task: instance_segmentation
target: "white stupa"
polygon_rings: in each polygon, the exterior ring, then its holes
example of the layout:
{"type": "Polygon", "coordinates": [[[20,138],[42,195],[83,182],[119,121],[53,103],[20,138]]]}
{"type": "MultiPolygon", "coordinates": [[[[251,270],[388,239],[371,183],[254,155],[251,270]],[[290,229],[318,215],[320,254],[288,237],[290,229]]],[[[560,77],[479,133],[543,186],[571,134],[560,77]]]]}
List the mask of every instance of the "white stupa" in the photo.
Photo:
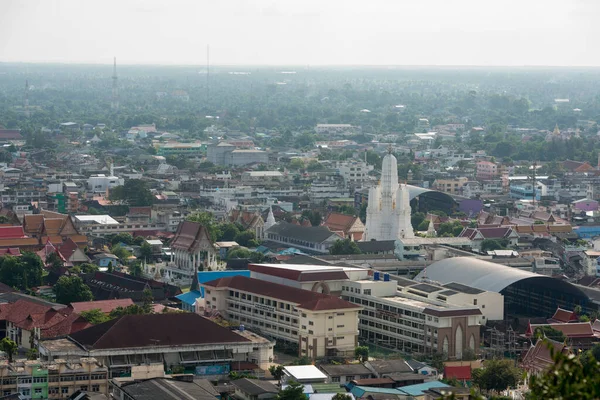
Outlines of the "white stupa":
{"type": "Polygon", "coordinates": [[[365,241],[376,240],[394,240],[404,238],[415,238],[411,221],[411,212],[409,192],[407,185],[398,183],[397,166],[397,161],[390,148],[387,155],[383,158],[381,179],[378,185],[370,189],[368,203],[365,233],[363,237],[365,241]]]}
{"type": "Polygon", "coordinates": [[[264,228],[265,230],[270,228],[271,227],[276,224],[272,208],[272,206],[269,207],[269,212],[267,218],[267,219],[265,222],[264,228]]]}

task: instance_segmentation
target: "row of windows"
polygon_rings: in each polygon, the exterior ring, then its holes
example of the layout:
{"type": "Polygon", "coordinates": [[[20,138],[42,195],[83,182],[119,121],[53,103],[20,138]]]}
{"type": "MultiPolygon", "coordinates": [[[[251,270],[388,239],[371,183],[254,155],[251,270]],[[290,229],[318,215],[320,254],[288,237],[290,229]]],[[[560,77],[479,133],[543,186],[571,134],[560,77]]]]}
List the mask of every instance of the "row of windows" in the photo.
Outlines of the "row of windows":
{"type": "Polygon", "coordinates": [[[366,329],[369,327],[385,331],[387,331],[415,339],[422,340],[424,339],[424,335],[421,333],[414,332],[399,328],[389,326],[384,324],[376,323],[372,321],[360,320],[361,328],[366,329]]]}
{"type": "Polygon", "coordinates": [[[352,303],[366,306],[380,310],[386,311],[391,313],[405,316],[424,320],[426,316],[422,313],[416,312],[399,308],[385,304],[377,303],[364,299],[354,297],[350,296],[342,296],[343,299],[352,302],[352,303]]]}
{"type": "MultiPolygon", "coordinates": [[[[243,300],[253,301],[257,303],[272,307],[277,308],[288,310],[292,310],[292,306],[288,303],[280,302],[262,297],[254,295],[244,293],[232,290],[229,290],[229,297],[241,298],[243,300]]],[[[210,295],[210,290],[206,292],[210,295]]]]}
{"type": "Polygon", "coordinates": [[[264,327],[265,329],[269,329],[283,333],[292,334],[290,335],[296,336],[298,335],[298,331],[288,328],[280,327],[282,326],[277,327],[276,325],[265,322],[261,320],[255,320],[250,318],[244,317],[240,317],[233,313],[231,316],[232,319],[237,319],[241,322],[260,327],[264,327]]]}

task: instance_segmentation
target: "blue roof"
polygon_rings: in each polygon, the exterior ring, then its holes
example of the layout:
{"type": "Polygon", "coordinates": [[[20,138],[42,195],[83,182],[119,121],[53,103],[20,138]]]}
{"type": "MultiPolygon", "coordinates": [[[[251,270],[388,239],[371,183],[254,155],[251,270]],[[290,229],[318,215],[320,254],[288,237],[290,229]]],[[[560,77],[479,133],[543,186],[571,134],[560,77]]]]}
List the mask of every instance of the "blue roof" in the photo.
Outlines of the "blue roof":
{"type": "MultiPolygon", "coordinates": [[[[202,271],[197,273],[198,279],[199,284],[201,284],[214,280],[227,277],[238,276],[250,277],[250,270],[226,270],[224,271],[202,271]]],[[[201,297],[204,297],[204,288],[200,287],[201,297]]]]}
{"type": "Polygon", "coordinates": [[[190,305],[194,305],[196,299],[203,296],[202,295],[199,291],[189,291],[189,292],[178,295],[175,297],[184,303],[190,305]]]}
{"type": "Polygon", "coordinates": [[[437,388],[450,387],[452,386],[439,381],[435,380],[419,384],[411,385],[398,388],[397,390],[407,395],[412,396],[419,396],[423,395],[425,391],[433,388],[437,388]]]}

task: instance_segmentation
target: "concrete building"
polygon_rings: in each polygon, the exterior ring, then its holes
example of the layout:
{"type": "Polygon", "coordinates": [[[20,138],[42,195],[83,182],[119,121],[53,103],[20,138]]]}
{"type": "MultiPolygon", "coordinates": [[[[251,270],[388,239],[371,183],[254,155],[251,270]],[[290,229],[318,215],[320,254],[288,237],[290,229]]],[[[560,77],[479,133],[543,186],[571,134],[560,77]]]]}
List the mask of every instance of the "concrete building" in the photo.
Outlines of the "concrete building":
{"type": "Polygon", "coordinates": [[[381,180],[378,186],[369,189],[369,197],[365,230],[363,241],[378,240],[394,240],[400,238],[414,238],[414,232],[411,223],[411,211],[409,190],[406,184],[398,185],[397,161],[390,149],[388,153],[383,159],[381,180]]]}
{"type": "Polygon", "coordinates": [[[235,145],[225,142],[221,142],[221,143],[209,145],[207,149],[207,159],[215,165],[226,166],[238,166],[257,163],[264,164],[268,164],[268,153],[264,151],[253,149],[238,149],[235,145]]]}
{"type": "Polygon", "coordinates": [[[11,363],[4,363],[0,364],[1,393],[3,397],[20,393],[19,399],[65,399],[78,391],[108,395],[108,368],[100,363],[92,356],[78,359],[67,360],[58,360],[50,362],[45,362],[34,360],[17,360],[11,363]]]}
{"type": "Polygon", "coordinates": [[[41,360],[50,361],[59,359],[68,360],[78,359],[83,356],[93,357],[108,367],[109,379],[133,373],[132,369],[139,365],[159,365],[163,373],[178,365],[194,371],[195,375],[219,379],[229,374],[232,363],[248,361],[257,365],[261,368],[267,368],[273,357],[274,343],[253,333],[245,331],[236,331],[225,328],[201,316],[191,313],[160,313],[162,314],[127,315],[69,335],[65,338],[42,341],[39,348],[41,360]]]}
{"type": "Polygon", "coordinates": [[[498,176],[498,168],[497,164],[489,161],[482,160],[477,162],[476,167],[476,178],[479,180],[492,180],[498,176]]]}
{"type": "MultiPolygon", "coordinates": [[[[344,285],[342,298],[365,307],[361,312],[359,326],[361,339],[379,346],[400,350],[407,353],[418,353],[422,354],[445,353],[448,357],[460,359],[467,348],[475,351],[479,348],[481,311],[474,305],[454,305],[431,299],[415,293],[397,291],[398,282],[388,279],[380,280],[376,274],[373,279],[348,282],[344,285]]],[[[426,292],[428,288],[420,287],[426,292]]]]}
{"type": "Polygon", "coordinates": [[[337,163],[337,170],[339,175],[342,176],[347,186],[362,186],[366,182],[370,181],[369,173],[374,170],[374,166],[370,165],[363,161],[345,161],[337,163]]]}
{"type": "Polygon", "coordinates": [[[113,176],[107,176],[103,174],[99,174],[97,175],[93,175],[88,178],[87,185],[89,190],[94,193],[106,193],[108,189],[111,189],[115,187],[120,186],[124,184],[124,179],[113,176]]]}
{"type": "Polygon", "coordinates": [[[436,179],[432,185],[432,188],[439,191],[451,194],[461,194],[463,185],[468,182],[468,178],[464,177],[452,179],[436,179]]]}
{"type": "Polygon", "coordinates": [[[362,307],[331,295],[291,287],[279,284],[241,276],[234,276],[204,283],[206,310],[217,311],[228,319],[253,329],[268,337],[287,342],[298,344],[298,355],[311,358],[352,356],[358,341],[358,313],[362,307]]]}

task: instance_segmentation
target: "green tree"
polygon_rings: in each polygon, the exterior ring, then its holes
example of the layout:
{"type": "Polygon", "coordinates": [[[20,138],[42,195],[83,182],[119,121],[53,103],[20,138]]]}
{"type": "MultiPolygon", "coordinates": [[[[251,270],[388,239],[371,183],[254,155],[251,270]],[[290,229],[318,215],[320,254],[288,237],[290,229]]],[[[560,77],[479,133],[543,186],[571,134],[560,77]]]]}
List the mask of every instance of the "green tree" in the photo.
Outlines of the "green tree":
{"type": "Polygon", "coordinates": [[[111,319],[118,318],[124,315],[133,315],[146,314],[143,307],[134,304],[124,308],[122,307],[118,307],[110,312],[109,316],[111,319]]]}
{"type": "Polygon", "coordinates": [[[481,244],[481,251],[484,252],[503,249],[505,248],[499,240],[493,239],[484,239],[481,244]]]}
{"type": "Polygon", "coordinates": [[[83,273],[91,273],[95,272],[99,270],[98,266],[90,263],[83,263],[79,265],[79,267],[83,273]]]}
{"type": "Polygon", "coordinates": [[[294,381],[289,383],[287,387],[279,392],[276,398],[278,400],[306,400],[306,397],[304,393],[304,385],[294,381]]]}
{"type": "Polygon", "coordinates": [[[43,272],[43,264],[39,256],[33,253],[23,253],[22,257],[6,256],[0,257],[0,281],[12,287],[22,290],[41,285],[43,272]]]}
{"type": "Polygon", "coordinates": [[[338,239],[329,249],[330,254],[333,255],[356,254],[360,254],[362,253],[360,249],[357,244],[349,239],[338,239]]]}
{"type": "Polygon", "coordinates": [[[132,255],[131,253],[120,245],[116,245],[111,248],[111,253],[115,255],[117,257],[122,261],[126,260],[126,259],[132,255]]]}
{"type": "Polygon", "coordinates": [[[518,385],[522,379],[523,374],[522,370],[514,366],[514,361],[510,360],[487,360],[484,365],[484,367],[473,370],[472,379],[475,386],[485,393],[493,392],[497,393],[518,385]]]}
{"type": "Polygon", "coordinates": [[[153,252],[152,247],[148,242],[144,242],[140,247],[140,255],[142,259],[147,260],[153,259],[152,258],[153,252]]]}
{"type": "Polygon", "coordinates": [[[238,243],[241,246],[249,246],[249,241],[254,240],[255,238],[255,234],[253,231],[247,230],[239,233],[234,237],[234,241],[238,243]]]}
{"type": "Polygon", "coordinates": [[[279,384],[284,374],[282,365],[271,365],[268,370],[272,377],[278,381],[279,384]]]}
{"type": "Polygon", "coordinates": [[[342,214],[354,216],[356,215],[356,210],[354,207],[347,205],[343,204],[337,208],[337,212],[342,214]]]}
{"type": "Polygon", "coordinates": [[[216,239],[219,241],[234,241],[236,236],[240,233],[240,230],[236,224],[232,223],[225,223],[220,225],[218,229],[219,231],[219,237],[216,239]]]}
{"type": "Polygon", "coordinates": [[[51,271],[57,274],[59,274],[61,269],[64,265],[64,263],[56,251],[55,251],[51,253],[46,257],[46,265],[48,265],[50,270],[51,271]]]}
{"type": "Polygon", "coordinates": [[[219,234],[217,225],[213,214],[208,212],[199,212],[194,214],[189,215],[186,219],[187,221],[196,222],[202,225],[207,230],[212,241],[217,241],[219,234]]]}
{"type": "Polygon", "coordinates": [[[142,300],[143,302],[142,308],[144,313],[148,314],[152,312],[152,307],[154,299],[152,291],[148,288],[147,288],[143,290],[142,300]]]}
{"type": "Polygon", "coordinates": [[[321,224],[323,217],[322,219],[322,215],[319,211],[313,210],[305,210],[302,212],[302,216],[308,219],[310,222],[312,226],[318,226],[321,224]]]}
{"type": "Polygon", "coordinates": [[[107,268],[107,272],[110,273],[114,272],[114,266],[112,261],[111,260],[108,264],[107,268]]]}
{"type": "Polygon", "coordinates": [[[359,360],[360,362],[364,362],[368,361],[369,355],[369,350],[368,346],[359,346],[355,348],[355,358],[359,360]]]}
{"type": "Polygon", "coordinates": [[[88,301],[94,300],[90,289],[79,276],[61,276],[53,287],[57,302],[63,304],[68,304],[73,302],[88,301]]]}
{"type": "Polygon", "coordinates": [[[353,397],[348,394],[344,393],[336,393],[332,398],[332,400],[353,400],[353,397]]]}
{"type": "Polygon", "coordinates": [[[38,358],[38,350],[34,348],[30,348],[27,352],[26,354],[26,358],[29,360],[37,360],[38,358]]]}
{"type": "Polygon", "coordinates": [[[109,321],[111,318],[100,310],[101,309],[91,309],[93,310],[84,311],[80,312],[80,314],[85,320],[94,325],[109,321]]]}
{"type": "Polygon", "coordinates": [[[304,169],[304,165],[305,167],[303,160],[299,158],[293,158],[288,165],[289,169],[294,170],[300,170],[304,169]]]}
{"type": "Polygon", "coordinates": [[[6,337],[1,340],[0,341],[0,350],[1,350],[7,354],[9,360],[9,364],[13,362],[13,357],[16,352],[18,348],[18,346],[15,342],[10,339],[6,337]]]}
{"type": "Polygon", "coordinates": [[[142,206],[149,206],[153,204],[154,198],[146,182],[140,179],[131,179],[126,181],[124,185],[113,188],[110,192],[109,198],[114,201],[125,201],[129,206],[133,206],[137,207],[142,206]]]}
{"type": "Polygon", "coordinates": [[[143,270],[141,261],[137,260],[130,265],[128,269],[129,269],[130,276],[131,275],[135,277],[141,277],[143,273],[143,270]]]}
{"type": "Polygon", "coordinates": [[[120,233],[115,235],[110,238],[111,244],[112,245],[114,246],[121,243],[128,245],[129,245],[133,244],[134,240],[133,236],[129,233],[120,233]]]}

